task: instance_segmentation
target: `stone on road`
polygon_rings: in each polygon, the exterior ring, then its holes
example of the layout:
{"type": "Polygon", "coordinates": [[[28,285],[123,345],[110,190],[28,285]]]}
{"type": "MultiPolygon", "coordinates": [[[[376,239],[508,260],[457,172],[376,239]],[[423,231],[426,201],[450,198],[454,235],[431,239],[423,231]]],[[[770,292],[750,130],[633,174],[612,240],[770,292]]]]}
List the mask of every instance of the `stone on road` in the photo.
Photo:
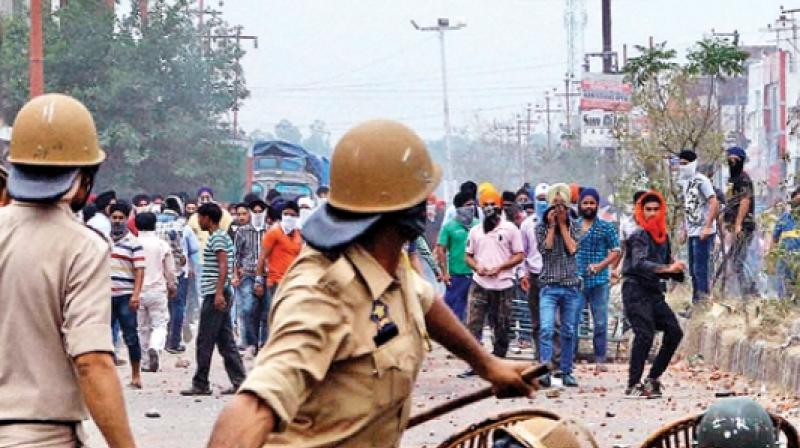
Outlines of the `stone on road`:
{"type": "MultiPolygon", "coordinates": [[[[581,387],[576,388],[559,388],[557,396],[548,399],[546,390],[538,392],[532,399],[484,400],[418,426],[406,432],[401,446],[416,448],[436,446],[448,437],[486,418],[516,410],[538,408],[581,420],[594,435],[600,446],[637,446],[650,434],[662,426],[685,415],[701,412],[715,397],[722,387],[742,393],[749,392],[771,410],[780,412],[796,425],[800,425],[797,413],[798,402],[795,398],[778,393],[762,394],[762,384],[748,381],[735,375],[704,367],[696,368],[680,362],[671,366],[664,378],[665,398],[658,400],[632,400],[624,398],[627,370],[626,364],[611,364],[607,373],[596,374],[592,365],[577,364],[575,373],[581,387]]],[[[138,446],[153,448],[176,446],[176,441],[187,447],[205,446],[216,418],[231,396],[221,396],[220,391],[230,386],[220,357],[215,353],[212,365],[211,379],[213,395],[201,397],[182,397],[179,390],[190,387],[195,364],[192,351],[179,355],[164,354],[162,360],[163,372],[143,373],[143,390],[124,389],[128,413],[138,446]],[[156,408],[161,418],[149,418],[145,415],[156,408]]],[[[428,357],[423,366],[414,393],[412,415],[488,385],[478,377],[460,379],[455,376],[466,369],[466,364],[450,356],[438,346],[428,357]]],[[[103,446],[99,431],[93,423],[87,423],[87,432],[90,436],[90,446],[103,446]]],[[[129,367],[123,366],[118,369],[123,385],[129,381],[129,367]]],[[[244,360],[248,369],[252,367],[252,360],[244,360]]]]}

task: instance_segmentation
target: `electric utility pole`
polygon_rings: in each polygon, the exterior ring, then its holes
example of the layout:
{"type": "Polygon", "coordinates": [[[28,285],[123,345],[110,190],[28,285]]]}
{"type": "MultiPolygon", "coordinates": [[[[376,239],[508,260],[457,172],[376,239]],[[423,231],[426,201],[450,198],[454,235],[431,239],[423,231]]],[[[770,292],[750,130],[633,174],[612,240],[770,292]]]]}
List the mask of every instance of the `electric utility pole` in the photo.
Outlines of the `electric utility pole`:
{"type": "Polygon", "coordinates": [[[466,24],[461,22],[451,25],[448,18],[438,18],[436,26],[421,27],[412,19],[411,24],[416,30],[426,32],[437,32],[439,37],[440,44],[441,70],[443,94],[443,104],[445,135],[444,142],[446,163],[445,170],[445,178],[444,193],[446,198],[450,198],[452,189],[454,186],[454,172],[450,142],[451,130],[448,94],[445,41],[445,32],[459,30],[465,28],[466,24]]]}

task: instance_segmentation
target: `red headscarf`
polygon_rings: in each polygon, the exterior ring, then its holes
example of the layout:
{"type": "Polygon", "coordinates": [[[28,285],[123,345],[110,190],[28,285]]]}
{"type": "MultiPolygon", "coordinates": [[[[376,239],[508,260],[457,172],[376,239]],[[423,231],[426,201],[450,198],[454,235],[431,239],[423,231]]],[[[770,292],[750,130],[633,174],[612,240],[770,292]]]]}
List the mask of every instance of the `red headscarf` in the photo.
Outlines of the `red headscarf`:
{"type": "Polygon", "coordinates": [[[666,210],[666,201],[659,191],[651,190],[646,193],[637,201],[635,209],[635,219],[638,225],[648,232],[652,239],[658,244],[663,244],[667,241],[666,210]],[[644,210],[644,206],[646,202],[653,202],[654,195],[661,206],[656,216],[649,220],[645,219],[644,210]]]}

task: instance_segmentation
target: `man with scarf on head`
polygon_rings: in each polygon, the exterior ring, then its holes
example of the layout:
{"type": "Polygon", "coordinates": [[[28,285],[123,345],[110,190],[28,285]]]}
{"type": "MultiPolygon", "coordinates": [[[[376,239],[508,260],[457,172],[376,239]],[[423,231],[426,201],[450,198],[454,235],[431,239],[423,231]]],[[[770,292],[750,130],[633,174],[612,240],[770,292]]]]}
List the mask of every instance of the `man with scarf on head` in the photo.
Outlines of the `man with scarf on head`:
{"type": "Polygon", "coordinates": [[[724,220],[726,232],[729,236],[730,258],[729,263],[732,263],[732,270],[736,275],[741,296],[745,297],[757,294],[754,280],[745,265],[746,263],[748,250],[753,240],[756,226],[754,210],[754,188],[751,178],[743,169],[747,159],[745,151],[739,147],[732,147],[727,150],[728,163],[730,171],[728,183],[727,201],[724,213],[724,220]]]}
{"type": "Polygon", "coordinates": [[[168,302],[169,319],[168,326],[168,333],[165,350],[170,353],[181,353],[185,351],[185,346],[181,344],[181,337],[190,289],[191,283],[195,281],[196,275],[199,271],[199,242],[196,236],[187,223],[184,213],[183,201],[176,195],[168,195],[163,202],[163,212],[157,215],[156,232],[159,237],[170,245],[175,265],[174,274],[177,281],[177,295],[168,302]]]}
{"type": "MultiPolygon", "coordinates": [[[[465,253],[465,260],[474,273],[472,279],[468,302],[467,326],[478,341],[482,340],[484,322],[488,315],[489,324],[493,331],[493,355],[505,358],[508,348],[512,301],[516,295],[514,268],[524,260],[524,251],[521,233],[514,224],[502,218],[502,197],[491,185],[481,191],[479,200],[484,216],[482,223],[473,227],[469,233],[465,253]]],[[[464,377],[477,374],[474,370],[470,369],[459,376],[464,377]]]]}
{"type": "Polygon", "coordinates": [[[534,201],[535,209],[538,223],[543,220],[545,211],[549,208],[547,197],[549,185],[545,183],[540,183],[535,187],[534,194],[535,192],[534,201]]]}
{"type": "Polygon", "coordinates": [[[110,246],[107,239],[75,219],[75,214],[87,204],[97,172],[107,155],[99,146],[94,120],[84,105],[70,96],[51,93],[35,97],[20,109],[15,119],[8,155],[10,169],[7,187],[13,203],[0,209],[0,283],[4,292],[0,295],[0,379],[0,439],[5,446],[84,446],[82,422],[91,416],[101,431],[107,445],[113,447],[131,447],[135,445],[128,421],[120,383],[114,363],[110,320],[112,303],[109,299],[112,286],[109,266],[110,246]]]}
{"type": "Polygon", "coordinates": [[[501,360],[484,351],[440,298],[436,298],[432,287],[403,262],[403,246],[419,237],[425,230],[425,200],[441,180],[441,170],[431,160],[422,140],[411,130],[395,121],[375,120],[357,126],[342,137],[331,157],[331,195],[327,204],[311,216],[302,230],[307,245],[286,275],[272,305],[270,339],[257,358],[256,364],[234,398],[225,408],[214,426],[209,447],[262,446],[269,437],[270,446],[327,446],[398,447],[412,408],[410,398],[424,355],[427,334],[474,367],[483,378],[491,382],[498,396],[529,395],[533,389],[522,381],[520,374],[529,364],[501,360]]]}
{"type": "Polygon", "coordinates": [[[666,202],[659,192],[651,190],[644,194],[637,202],[634,214],[639,228],[628,238],[627,245],[629,251],[624,258],[622,295],[625,315],[635,335],[630,354],[628,383],[625,395],[629,398],[660,398],[663,393],[659,379],[666,369],[682,338],[683,334],[675,315],[665,300],[666,279],[682,281],[686,264],[673,258],[666,223],[666,202]],[[641,382],[646,360],[650,352],[656,331],[664,331],[661,347],[645,381],[641,382]]]}
{"type": "Polygon", "coordinates": [[[436,250],[437,257],[442,274],[442,279],[446,287],[445,302],[459,319],[463,322],[466,320],[467,300],[471,283],[472,270],[464,259],[469,232],[478,222],[475,217],[475,200],[464,193],[460,192],[453,197],[453,204],[456,210],[456,216],[444,224],[439,235],[436,250]]]}
{"type": "Polygon", "coordinates": [[[595,188],[587,187],[579,193],[579,219],[577,223],[580,230],[580,239],[576,257],[579,275],[582,279],[582,294],[575,321],[576,325],[580,324],[584,305],[588,304],[591,311],[593,326],[593,346],[597,373],[607,371],[606,363],[609,290],[609,268],[618,262],[621,252],[617,229],[612,223],[600,219],[597,215],[599,203],[599,194],[595,188]]]}
{"type": "Polygon", "coordinates": [[[692,302],[697,303],[706,299],[710,292],[709,281],[710,256],[716,235],[716,221],[719,205],[711,180],[698,170],[697,154],[690,150],[682,150],[679,155],[679,179],[683,183],[684,201],[684,216],[682,232],[682,240],[688,239],[688,265],[693,287],[692,302]]]}
{"type": "Polygon", "coordinates": [[[137,314],[144,277],[145,261],[142,247],[137,237],[130,232],[127,226],[127,222],[131,207],[125,202],[116,202],[109,206],[110,222],[110,236],[113,242],[112,252],[110,257],[112,288],[112,307],[111,324],[113,328],[117,324],[122,332],[124,342],[128,349],[132,375],[129,387],[138,389],[142,387],[140,372],[141,350],[138,332],[137,314]]]}
{"type": "MultiPolygon", "coordinates": [[[[572,374],[577,326],[576,318],[581,301],[579,286],[580,282],[576,259],[579,237],[579,229],[572,215],[570,204],[570,187],[562,182],[551,186],[548,191],[548,202],[550,206],[544,215],[544,219],[536,226],[537,244],[543,259],[543,267],[539,277],[540,287],[540,310],[539,359],[541,363],[551,363],[554,354],[553,343],[555,332],[556,316],[560,316],[560,343],[561,347],[560,362],[560,374],[564,386],[577,388],[578,382],[572,374]]],[[[550,387],[551,380],[549,374],[539,380],[544,387],[550,387]]]]}

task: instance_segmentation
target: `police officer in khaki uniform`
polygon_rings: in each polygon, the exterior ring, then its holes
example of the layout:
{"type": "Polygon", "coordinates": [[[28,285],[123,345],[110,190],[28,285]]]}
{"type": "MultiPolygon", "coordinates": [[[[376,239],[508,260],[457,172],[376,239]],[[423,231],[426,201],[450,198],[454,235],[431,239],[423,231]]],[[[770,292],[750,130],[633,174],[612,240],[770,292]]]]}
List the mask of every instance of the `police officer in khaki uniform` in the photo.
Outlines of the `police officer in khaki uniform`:
{"type": "Polygon", "coordinates": [[[113,361],[110,325],[111,291],[109,263],[110,245],[106,240],[76,220],[73,214],[87,202],[96,171],[106,155],[99,147],[93,119],[87,109],[75,99],[60,94],[48,94],[33,99],[20,110],[16,119],[9,151],[10,171],[8,181],[11,204],[0,209],[0,362],[0,447],[83,447],[82,422],[91,414],[110,447],[134,447],[134,442],[128,423],[120,384],[113,361]]]}
{"type": "Polygon", "coordinates": [[[344,135],[334,151],[331,166],[331,194],[328,204],[313,213],[302,229],[307,244],[287,274],[272,302],[269,340],[257,358],[255,367],[217,421],[210,441],[210,447],[259,447],[264,446],[309,447],[336,446],[377,447],[398,447],[409,417],[411,392],[424,357],[426,334],[469,363],[484,378],[492,383],[498,396],[529,395],[534,390],[521,379],[521,372],[530,365],[497,359],[480,346],[428,284],[403,261],[403,246],[423,233],[426,225],[426,199],[441,179],[441,169],[432,163],[424,143],[413,131],[398,123],[380,120],[363,123],[344,135]]]}

